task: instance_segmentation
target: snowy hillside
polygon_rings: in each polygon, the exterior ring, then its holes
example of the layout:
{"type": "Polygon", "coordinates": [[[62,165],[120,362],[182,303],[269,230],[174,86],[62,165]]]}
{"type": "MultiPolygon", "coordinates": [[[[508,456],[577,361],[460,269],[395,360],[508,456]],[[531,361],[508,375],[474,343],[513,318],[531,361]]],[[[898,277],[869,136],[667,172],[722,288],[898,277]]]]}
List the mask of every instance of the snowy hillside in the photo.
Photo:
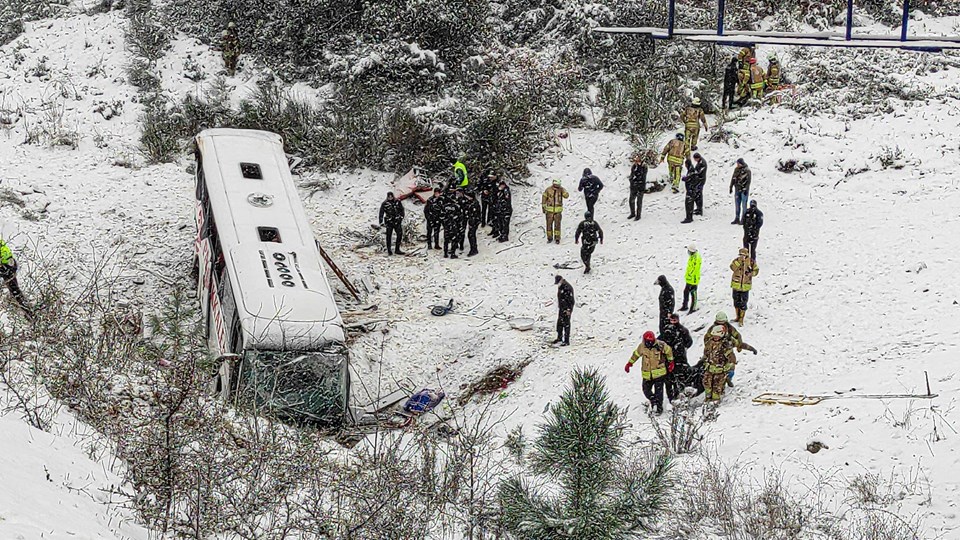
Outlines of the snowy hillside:
{"type": "MultiPolygon", "coordinates": [[[[694,333],[693,363],[701,352],[704,327],[720,309],[732,314],[728,266],[740,247],[742,229],[731,224],[734,203],[727,189],[735,160],[742,157],[753,170],[752,196],[766,216],[758,248],[759,268],[742,336],[760,352],[741,356],[735,381],[707,432],[707,443],[737,473],[762,480],[767,471],[780,470],[794,486],[817,487],[824,498],[842,502],[854,477],[870,473],[888,481],[897,494],[886,508],[903,516],[921,516],[929,538],[960,538],[960,420],[957,360],[960,350],[960,102],[960,69],[954,67],[921,76],[903,75],[904,84],[928,87],[933,95],[924,101],[900,102],[859,119],[829,113],[802,115],[786,107],[737,110],[723,126],[733,134],[727,143],[701,142],[699,149],[709,164],[703,217],[683,225],[683,195],[665,191],[645,197],[642,221],[626,221],[629,142],[621,135],[576,128],[530,167],[533,186],[515,186],[511,242],[498,244],[482,234],[479,257],[447,260],[438,252],[409,245],[407,257],[387,257],[380,248],[356,248],[355,232],[366,234],[395,175],[368,171],[303,177],[303,183],[330,183],[328,190],[303,189],[304,203],[320,241],[349,276],[373,285],[366,301],[380,306],[374,316],[390,332],[359,334],[351,344],[358,402],[367,402],[364,386],[444,387],[454,405],[464,387],[496,366],[529,362],[520,378],[501,393],[496,412],[509,415],[502,429],[522,425],[532,434],[547,404],[555,400],[574,366],[595,366],[608,378],[614,400],[630,407],[630,419],[642,439],[652,438],[638,374],[624,374],[623,366],[645,331],[657,329],[657,276],[664,273],[680,294],[688,244],[696,242],[704,258],[699,312],[680,319],[694,333]],[[606,184],[596,208],[607,241],[595,252],[592,274],[583,276],[572,234],[586,205],[574,188],[583,168],[590,167],[606,184]],[[545,244],[539,193],[556,177],[571,191],[560,246],[545,244]],[[571,281],[577,297],[570,348],[553,348],[557,272],[571,281]],[[757,406],[750,399],[767,390],[836,397],[811,407],[757,406]],[[925,372],[937,399],[846,399],[845,393],[888,394],[925,393],[925,372]],[[803,172],[780,173],[778,163],[789,158],[816,164],[803,172]],[[430,307],[453,298],[456,308],[444,318],[430,316],[430,307]],[[535,318],[533,332],[511,330],[508,318],[535,318]],[[813,439],[826,446],[815,454],[805,449],[813,439]]],[[[1,49],[0,104],[5,119],[0,139],[0,233],[16,249],[42,253],[68,266],[116,251],[124,279],[117,294],[152,308],[174,288],[188,288],[193,232],[193,185],[187,162],[145,167],[136,151],[139,105],[127,80],[122,16],[117,13],[80,15],[29,24],[26,33],[1,49]],[[54,113],[61,134],[76,134],[75,149],[23,143],[29,132],[54,113]]],[[[108,455],[84,452],[85,430],[68,417],[60,417],[49,434],[30,428],[12,412],[0,419],[0,538],[147,538],[122,510],[103,506],[118,475],[108,455]]],[[[181,94],[199,85],[181,76],[188,58],[210,76],[220,71],[219,57],[200,43],[180,37],[159,65],[165,90],[181,94]]],[[[253,84],[251,73],[226,80],[236,100],[253,84]]],[[[950,33],[959,20],[927,20],[928,31],[950,33]]],[[[406,202],[408,222],[422,228],[422,207],[406,202]]],[[[922,56],[904,52],[905,67],[922,56]]],[[[650,177],[666,177],[663,164],[650,177]]],[[[32,261],[21,258],[27,276],[32,261]]]]}

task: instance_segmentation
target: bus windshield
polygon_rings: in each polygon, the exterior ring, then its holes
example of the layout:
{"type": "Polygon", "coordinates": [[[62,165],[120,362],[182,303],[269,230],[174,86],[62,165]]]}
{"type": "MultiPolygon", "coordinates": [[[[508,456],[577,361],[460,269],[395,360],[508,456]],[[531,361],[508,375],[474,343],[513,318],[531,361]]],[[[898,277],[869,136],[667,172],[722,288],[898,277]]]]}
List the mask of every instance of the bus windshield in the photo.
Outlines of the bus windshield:
{"type": "Polygon", "coordinates": [[[239,375],[238,388],[242,400],[258,409],[264,409],[283,418],[298,421],[307,420],[326,425],[337,425],[344,420],[346,409],[345,397],[348,393],[347,352],[342,345],[334,345],[325,350],[309,352],[295,351],[271,351],[249,350],[244,353],[239,375]]]}

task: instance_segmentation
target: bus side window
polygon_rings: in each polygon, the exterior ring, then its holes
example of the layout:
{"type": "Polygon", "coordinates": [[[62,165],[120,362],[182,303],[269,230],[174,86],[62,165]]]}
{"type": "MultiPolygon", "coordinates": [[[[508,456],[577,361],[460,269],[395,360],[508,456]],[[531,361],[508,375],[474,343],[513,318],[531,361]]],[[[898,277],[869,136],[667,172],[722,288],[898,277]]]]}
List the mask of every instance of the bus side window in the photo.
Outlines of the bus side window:
{"type": "Polygon", "coordinates": [[[207,202],[208,198],[207,188],[205,178],[205,176],[202,165],[202,161],[198,152],[197,156],[196,167],[196,200],[203,202],[207,202]]]}

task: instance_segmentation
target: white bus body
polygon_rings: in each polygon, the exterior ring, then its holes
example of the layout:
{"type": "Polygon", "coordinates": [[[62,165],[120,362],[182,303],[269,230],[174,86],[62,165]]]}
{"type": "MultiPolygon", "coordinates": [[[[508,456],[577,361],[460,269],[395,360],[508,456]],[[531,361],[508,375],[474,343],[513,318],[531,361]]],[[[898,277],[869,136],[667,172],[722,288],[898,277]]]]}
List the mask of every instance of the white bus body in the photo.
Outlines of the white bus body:
{"type": "Polygon", "coordinates": [[[336,423],[345,419],[349,392],[349,372],[342,319],[321,263],[315,239],[288,166],[281,137],[269,132],[234,129],[209,129],[196,135],[196,262],[199,270],[198,291],[210,349],[222,358],[214,388],[226,398],[235,397],[291,419],[336,423]]]}

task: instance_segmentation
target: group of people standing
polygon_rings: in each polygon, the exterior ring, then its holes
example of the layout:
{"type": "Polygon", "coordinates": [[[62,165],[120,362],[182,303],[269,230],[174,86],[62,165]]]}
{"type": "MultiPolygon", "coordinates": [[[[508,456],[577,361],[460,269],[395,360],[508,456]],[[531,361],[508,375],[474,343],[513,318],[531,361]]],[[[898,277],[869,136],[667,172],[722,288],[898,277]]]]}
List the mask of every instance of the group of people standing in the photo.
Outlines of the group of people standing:
{"type": "Polygon", "coordinates": [[[730,61],[725,69],[722,102],[723,109],[729,109],[746,104],[751,99],[762,99],[764,95],[780,89],[784,79],[781,66],[776,56],[772,53],[768,57],[768,66],[765,72],[758,64],[754,47],[743,47],[736,56],[731,57],[730,61]]]}
{"type": "MultiPolygon", "coordinates": [[[[509,242],[510,222],[513,212],[511,191],[505,180],[499,179],[495,173],[487,173],[475,186],[470,180],[465,165],[459,159],[454,165],[454,177],[445,188],[436,187],[431,197],[425,202],[423,210],[426,224],[427,249],[441,250],[440,234],[443,234],[442,250],[445,258],[457,259],[468,243],[469,249],[466,256],[471,257],[479,253],[477,234],[479,228],[490,225],[489,235],[500,242],[509,242]]],[[[381,204],[379,215],[380,225],[385,229],[388,255],[401,254],[402,224],[405,214],[402,202],[396,198],[393,192],[388,192],[386,199],[381,204]]]]}

